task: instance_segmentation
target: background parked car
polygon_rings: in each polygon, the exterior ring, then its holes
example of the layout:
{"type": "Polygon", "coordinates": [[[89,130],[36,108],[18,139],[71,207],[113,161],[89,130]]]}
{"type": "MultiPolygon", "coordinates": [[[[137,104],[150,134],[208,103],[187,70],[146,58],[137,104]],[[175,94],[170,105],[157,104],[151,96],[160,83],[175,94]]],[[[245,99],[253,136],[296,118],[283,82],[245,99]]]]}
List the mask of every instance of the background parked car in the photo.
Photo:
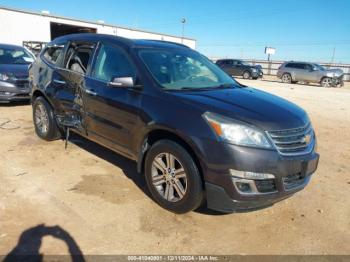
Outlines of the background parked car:
{"type": "Polygon", "coordinates": [[[318,64],[313,63],[301,62],[284,62],[280,67],[277,73],[277,77],[281,79],[283,83],[295,83],[299,81],[314,83],[320,83],[321,86],[326,87],[334,87],[338,85],[344,86],[343,79],[344,72],[340,69],[327,69],[318,64]]]}
{"type": "Polygon", "coordinates": [[[28,78],[29,74],[28,70],[30,65],[34,60],[34,56],[26,49],[20,46],[10,45],[4,44],[0,44],[0,102],[21,101],[30,99],[30,90],[28,78]]]}
{"type": "Polygon", "coordinates": [[[220,67],[227,73],[232,76],[241,76],[245,79],[258,79],[259,77],[263,77],[263,73],[262,68],[259,64],[254,66],[244,61],[235,59],[220,59],[216,61],[216,64],[220,67]]]}

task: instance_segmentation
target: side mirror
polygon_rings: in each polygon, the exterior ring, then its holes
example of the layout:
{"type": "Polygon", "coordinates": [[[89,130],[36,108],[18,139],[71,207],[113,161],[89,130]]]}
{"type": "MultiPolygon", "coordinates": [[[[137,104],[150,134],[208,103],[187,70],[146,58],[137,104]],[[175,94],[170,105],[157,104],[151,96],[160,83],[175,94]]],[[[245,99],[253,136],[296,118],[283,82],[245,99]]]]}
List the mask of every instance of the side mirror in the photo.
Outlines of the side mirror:
{"type": "Polygon", "coordinates": [[[110,86],[115,87],[134,87],[135,85],[133,77],[113,77],[111,81],[107,84],[110,86]]]}
{"type": "Polygon", "coordinates": [[[315,67],[311,67],[309,71],[311,72],[316,71],[317,71],[317,68],[315,67]]]}

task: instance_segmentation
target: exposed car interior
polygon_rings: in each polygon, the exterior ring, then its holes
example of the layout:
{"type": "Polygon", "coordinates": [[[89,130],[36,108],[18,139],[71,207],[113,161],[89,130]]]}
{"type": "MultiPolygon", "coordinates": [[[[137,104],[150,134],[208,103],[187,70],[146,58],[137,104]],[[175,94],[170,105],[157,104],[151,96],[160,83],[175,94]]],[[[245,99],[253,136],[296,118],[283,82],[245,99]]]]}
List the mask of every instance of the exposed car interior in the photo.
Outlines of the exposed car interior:
{"type": "Polygon", "coordinates": [[[72,43],[67,52],[67,61],[65,64],[67,69],[69,69],[73,71],[81,74],[85,74],[86,73],[90,57],[91,57],[94,46],[85,44],[78,44],[72,43]]]}

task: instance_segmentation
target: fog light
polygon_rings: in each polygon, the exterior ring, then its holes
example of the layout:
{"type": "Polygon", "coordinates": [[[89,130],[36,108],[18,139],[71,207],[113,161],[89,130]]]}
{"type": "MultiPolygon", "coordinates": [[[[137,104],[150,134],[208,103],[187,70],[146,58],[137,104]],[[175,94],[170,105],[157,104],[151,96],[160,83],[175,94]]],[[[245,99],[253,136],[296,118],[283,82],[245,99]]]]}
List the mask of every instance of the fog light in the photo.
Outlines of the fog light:
{"type": "Polygon", "coordinates": [[[263,173],[249,172],[241,171],[230,169],[230,174],[234,177],[245,179],[257,180],[274,179],[275,177],[274,175],[270,174],[263,173]]]}
{"type": "Polygon", "coordinates": [[[239,191],[241,191],[243,193],[248,193],[252,192],[252,190],[249,183],[240,182],[236,182],[236,185],[239,191]]]}

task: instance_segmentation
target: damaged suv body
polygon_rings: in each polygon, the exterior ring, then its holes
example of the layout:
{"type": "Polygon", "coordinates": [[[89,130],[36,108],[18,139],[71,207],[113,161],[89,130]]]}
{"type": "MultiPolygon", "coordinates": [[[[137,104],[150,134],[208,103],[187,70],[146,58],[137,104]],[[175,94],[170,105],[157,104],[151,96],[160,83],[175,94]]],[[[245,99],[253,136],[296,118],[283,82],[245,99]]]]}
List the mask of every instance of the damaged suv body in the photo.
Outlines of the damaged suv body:
{"type": "Polygon", "coordinates": [[[327,69],[320,65],[319,64],[302,62],[284,62],[279,68],[277,72],[277,77],[281,79],[283,83],[294,83],[298,82],[317,83],[324,87],[335,87],[339,85],[342,86],[344,85],[343,80],[344,74],[341,69],[327,69]]]}
{"type": "Polygon", "coordinates": [[[32,87],[33,119],[37,135],[46,140],[58,139],[70,130],[107,147],[126,157],[136,161],[138,172],[144,175],[150,193],[159,205],[173,212],[184,213],[195,209],[205,202],[209,208],[225,212],[252,209],[268,206],[292,195],[306,186],[317,167],[319,156],[316,151],[316,136],[306,112],[292,103],[264,92],[241,85],[201,54],[183,45],[155,40],[131,40],[113,36],[90,34],[81,34],[57,38],[44,49],[30,71],[32,87]]]}

